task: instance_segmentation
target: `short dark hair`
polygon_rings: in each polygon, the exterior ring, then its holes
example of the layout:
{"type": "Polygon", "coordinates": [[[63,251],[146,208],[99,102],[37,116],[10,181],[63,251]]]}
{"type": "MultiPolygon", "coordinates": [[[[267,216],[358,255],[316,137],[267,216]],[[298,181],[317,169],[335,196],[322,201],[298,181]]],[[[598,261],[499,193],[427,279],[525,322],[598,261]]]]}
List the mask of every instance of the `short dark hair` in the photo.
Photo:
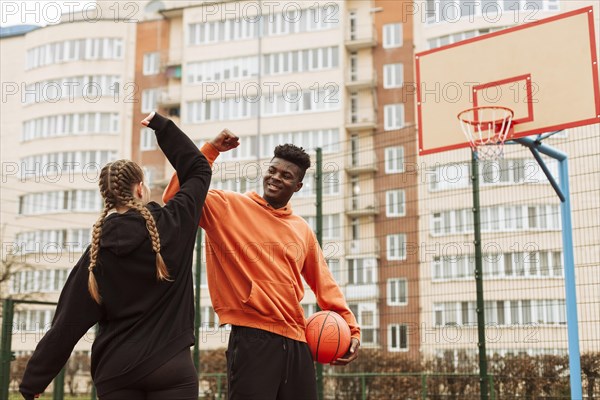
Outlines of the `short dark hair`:
{"type": "Polygon", "coordinates": [[[292,144],[283,144],[275,147],[274,152],[274,158],[280,158],[290,162],[298,166],[301,170],[300,182],[304,178],[305,172],[310,168],[311,164],[310,156],[306,152],[304,148],[296,146],[292,144]]]}

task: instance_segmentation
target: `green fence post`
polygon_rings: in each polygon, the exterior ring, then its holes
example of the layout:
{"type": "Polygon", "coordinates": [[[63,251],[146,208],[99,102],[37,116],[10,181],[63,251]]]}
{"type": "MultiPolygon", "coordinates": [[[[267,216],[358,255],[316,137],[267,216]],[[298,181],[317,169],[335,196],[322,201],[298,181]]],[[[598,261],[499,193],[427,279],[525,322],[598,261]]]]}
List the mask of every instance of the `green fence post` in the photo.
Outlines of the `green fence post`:
{"type": "MultiPolygon", "coordinates": [[[[323,227],[323,213],[322,209],[323,205],[322,196],[323,192],[322,171],[322,148],[316,148],[316,164],[315,179],[316,201],[316,226],[315,232],[317,240],[321,247],[323,243],[322,236],[323,227]]],[[[320,400],[324,399],[323,365],[320,363],[316,363],[316,372],[317,398],[320,400]]],[[[320,307],[316,303],[316,310],[320,312],[320,307]]]]}
{"type": "Polygon", "coordinates": [[[62,368],[60,372],[55,378],[54,381],[53,400],[63,400],[64,398],[64,385],[65,367],[62,368]]]}
{"type": "Polygon", "coordinates": [[[0,350],[0,398],[8,399],[10,379],[11,346],[14,309],[14,304],[12,299],[4,299],[3,301],[2,324],[0,350]]]}
{"type": "Polygon", "coordinates": [[[489,380],[489,386],[490,396],[490,400],[495,400],[495,393],[494,380],[494,376],[492,375],[490,375],[488,376],[489,380]]]}
{"type": "Polygon", "coordinates": [[[218,375],[217,376],[217,387],[218,399],[222,399],[223,398],[222,389],[222,375],[220,374],[218,375]]]}
{"type": "Polygon", "coordinates": [[[362,373],[361,376],[361,390],[362,400],[366,400],[366,378],[364,373],[362,373]]]}
{"type": "Polygon", "coordinates": [[[425,400],[427,397],[427,385],[426,378],[427,378],[426,374],[420,374],[421,376],[421,396],[422,400],[425,400]]]}
{"type": "Polygon", "coordinates": [[[97,394],[96,389],[94,384],[92,382],[91,395],[90,400],[97,400],[97,394]]]}

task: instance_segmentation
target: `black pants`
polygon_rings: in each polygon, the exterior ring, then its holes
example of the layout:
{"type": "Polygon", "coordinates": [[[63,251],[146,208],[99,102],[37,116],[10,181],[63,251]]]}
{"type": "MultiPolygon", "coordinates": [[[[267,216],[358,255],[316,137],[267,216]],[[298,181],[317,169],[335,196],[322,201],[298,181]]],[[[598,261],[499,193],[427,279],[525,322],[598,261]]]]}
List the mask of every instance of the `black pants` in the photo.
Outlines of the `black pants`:
{"type": "Polygon", "coordinates": [[[307,344],[265,331],[252,328],[233,326],[227,351],[228,393],[228,400],[317,400],[316,380],[314,364],[310,350],[307,344]]]}
{"type": "Polygon", "coordinates": [[[187,348],[181,352],[154,371],[142,379],[132,383],[128,387],[111,392],[103,396],[100,400],[198,400],[198,379],[196,370],[191,357],[190,350],[187,348]]]}

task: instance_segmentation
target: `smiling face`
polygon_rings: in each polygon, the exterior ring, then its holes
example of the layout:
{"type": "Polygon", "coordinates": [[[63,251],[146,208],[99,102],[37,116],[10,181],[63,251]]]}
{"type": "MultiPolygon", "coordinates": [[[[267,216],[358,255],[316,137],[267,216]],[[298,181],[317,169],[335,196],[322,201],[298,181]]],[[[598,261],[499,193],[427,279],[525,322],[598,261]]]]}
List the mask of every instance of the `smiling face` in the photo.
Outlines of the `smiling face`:
{"type": "Polygon", "coordinates": [[[263,179],[263,186],[264,192],[263,197],[273,208],[277,209],[283,207],[287,204],[294,193],[301,189],[302,185],[301,179],[303,174],[300,167],[289,161],[280,158],[274,157],[269,164],[267,171],[263,179]]]}

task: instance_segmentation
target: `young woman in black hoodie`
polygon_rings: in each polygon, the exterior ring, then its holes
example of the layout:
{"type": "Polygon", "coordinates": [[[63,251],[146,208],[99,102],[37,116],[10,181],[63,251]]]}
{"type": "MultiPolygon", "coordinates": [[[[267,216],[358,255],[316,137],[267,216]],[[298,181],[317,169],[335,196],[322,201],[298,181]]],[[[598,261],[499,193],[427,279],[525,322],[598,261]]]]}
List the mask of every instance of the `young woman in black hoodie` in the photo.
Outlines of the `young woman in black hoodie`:
{"type": "MultiPolygon", "coordinates": [[[[173,399],[197,399],[198,391],[197,373],[191,359],[189,349],[194,343],[194,320],[192,260],[198,221],[211,179],[211,168],[197,146],[171,121],[153,112],[141,123],[155,130],[159,145],[182,181],[180,193],[164,207],[149,201],[149,190],[145,184],[142,169],[132,161],[120,160],[107,164],[101,171],[99,184],[105,207],[93,228],[91,244],[73,269],[61,293],[51,327],[39,343],[26,368],[19,390],[25,399],[32,399],[45,390],[64,365],[80,338],[98,322],[99,330],[93,343],[91,372],[100,400],[173,399]]],[[[213,141],[225,148],[238,147],[237,138],[224,129],[213,141]]]]}

